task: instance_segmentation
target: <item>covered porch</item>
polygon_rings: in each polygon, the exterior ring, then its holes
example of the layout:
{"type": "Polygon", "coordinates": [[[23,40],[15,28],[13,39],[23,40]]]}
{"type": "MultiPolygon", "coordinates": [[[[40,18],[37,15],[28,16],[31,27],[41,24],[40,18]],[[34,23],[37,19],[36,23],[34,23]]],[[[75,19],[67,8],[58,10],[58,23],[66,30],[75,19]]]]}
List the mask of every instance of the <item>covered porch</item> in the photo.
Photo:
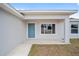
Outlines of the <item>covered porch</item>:
{"type": "Polygon", "coordinates": [[[24,21],[25,19],[26,23],[26,39],[30,39],[29,40],[33,39],[36,40],[34,39],[39,40],[40,38],[40,41],[44,40],[48,40],[46,39],[50,40],[54,41],[54,40],[62,42],[63,41],[65,43],[69,43],[69,38],[70,40],[69,35],[70,31],[68,30],[70,30],[69,26],[70,28],[69,21],[69,16],[74,13],[72,9],[72,12],[71,10],[69,11],[65,10],[67,11],[61,11],[63,10],[59,11],[19,11],[25,15],[24,21]],[[55,31],[57,32],[54,34],[41,34],[41,24],[56,24],[55,28],[56,27],[55,31]],[[31,32],[35,32],[32,36],[34,35],[34,38],[28,38],[28,33],[29,35],[28,30],[28,23],[34,23],[35,24],[34,27],[35,27],[34,30],[36,30],[31,32]]]}

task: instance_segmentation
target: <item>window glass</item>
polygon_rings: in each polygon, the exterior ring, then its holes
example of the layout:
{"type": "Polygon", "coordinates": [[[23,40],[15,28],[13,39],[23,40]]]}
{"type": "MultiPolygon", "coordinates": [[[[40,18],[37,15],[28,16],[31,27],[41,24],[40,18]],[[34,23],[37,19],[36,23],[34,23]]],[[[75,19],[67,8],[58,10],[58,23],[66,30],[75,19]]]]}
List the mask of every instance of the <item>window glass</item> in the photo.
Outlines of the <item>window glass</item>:
{"type": "Polygon", "coordinates": [[[78,28],[78,25],[76,24],[72,24],[71,27],[74,28],[78,28]]]}
{"type": "Polygon", "coordinates": [[[73,34],[77,34],[78,32],[78,24],[71,24],[71,33],[73,34]]]}
{"type": "Polygon", "coordinates": [[[52,33],[55,33],[55,24],[52,24],[52,33]]]}

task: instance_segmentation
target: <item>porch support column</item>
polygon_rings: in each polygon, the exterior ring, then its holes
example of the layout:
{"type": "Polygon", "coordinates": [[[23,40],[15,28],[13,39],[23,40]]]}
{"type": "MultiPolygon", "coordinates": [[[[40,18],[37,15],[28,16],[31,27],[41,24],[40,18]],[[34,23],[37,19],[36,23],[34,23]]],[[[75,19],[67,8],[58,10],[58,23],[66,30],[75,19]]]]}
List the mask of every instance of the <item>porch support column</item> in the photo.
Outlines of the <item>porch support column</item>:
{"type": "Polygon", "coordinates": [[[64,33],[65,31],[64,35],[64,39],[65,43],[69,43],[70,41],[70,36],[69,32],[70,34],[69,27],[70,29],[69,25],[70,26],[69,22],[69,18],[66,18],[64,22],[65,27],[64,30],[65,30],[64,33]]]}

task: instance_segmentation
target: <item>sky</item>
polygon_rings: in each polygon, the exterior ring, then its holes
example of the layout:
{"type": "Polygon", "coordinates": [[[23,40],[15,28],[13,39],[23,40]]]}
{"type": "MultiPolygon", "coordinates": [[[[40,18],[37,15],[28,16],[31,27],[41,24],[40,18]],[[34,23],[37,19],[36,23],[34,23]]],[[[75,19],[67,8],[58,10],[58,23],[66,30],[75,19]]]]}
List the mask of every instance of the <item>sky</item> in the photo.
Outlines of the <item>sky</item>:
{"type": "Polygon", "coordinates": [[[11,6],[13,6],[15,9],[20,10],[78,10],[79,8],[78,4],[74,3],[12,3],[11,6]]]}
{"type": "MultiPolygon", "coordinates": [[[[11,3],[10,5],[17,10],[78,10],[79,11],[79,4],[75,3],[11,3]]],[[[79,12],[77,13],[75,14],[70,17],[76,18],[79,18],[79,12]]]]}

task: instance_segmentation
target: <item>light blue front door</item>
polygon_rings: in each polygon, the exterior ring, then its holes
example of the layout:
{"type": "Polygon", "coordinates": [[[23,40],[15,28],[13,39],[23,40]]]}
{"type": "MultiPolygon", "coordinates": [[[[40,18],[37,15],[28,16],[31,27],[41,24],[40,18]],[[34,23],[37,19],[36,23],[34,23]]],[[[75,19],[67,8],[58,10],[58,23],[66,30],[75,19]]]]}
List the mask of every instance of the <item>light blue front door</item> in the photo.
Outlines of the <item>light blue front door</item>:
{"type": "Polygon", "coordinates": [[[35,24],[33,23],[29,23],[28,26],[28,38],[35,38],[35,24]]]}

